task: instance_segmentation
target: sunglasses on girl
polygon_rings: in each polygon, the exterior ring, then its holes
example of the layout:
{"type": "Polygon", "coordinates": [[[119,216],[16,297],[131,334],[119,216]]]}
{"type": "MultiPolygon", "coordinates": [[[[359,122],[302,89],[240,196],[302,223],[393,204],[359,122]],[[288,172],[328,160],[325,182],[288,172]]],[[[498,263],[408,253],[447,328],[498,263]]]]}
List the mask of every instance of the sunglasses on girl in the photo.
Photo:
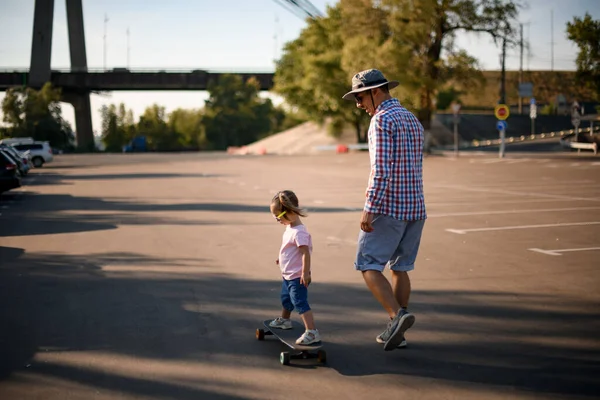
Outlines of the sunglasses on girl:
{"type": "Polygon", "coordinates": [[[286,211],[282,211],[281,213],[276,216],[273,217],[275,218],[277,222],[280,222],[282,217],[288,212],[286,211]]]}

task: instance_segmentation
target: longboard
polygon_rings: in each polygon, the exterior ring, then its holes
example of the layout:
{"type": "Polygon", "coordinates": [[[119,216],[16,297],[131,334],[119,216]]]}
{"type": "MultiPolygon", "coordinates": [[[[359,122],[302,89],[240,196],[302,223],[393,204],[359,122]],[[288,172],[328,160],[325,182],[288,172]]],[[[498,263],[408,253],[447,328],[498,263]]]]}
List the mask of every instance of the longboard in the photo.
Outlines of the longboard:
{"type": "Polygon", "coordinates": [[[291,359],[309,359],[316,358],[319,362],[324,364],[326,361],[326,351],[321,349],[323,346],[322,342],[310,345],[298,345],[295,342],[305,330],[304,326],[296,321],[292,321],[292,329],[279,329],[269,327],[269,323],[273,320],[271,319],[263,321],[264,328],[260,328],[256,330],[256,338],[261,341],[265,339],[265,336],[273,335],[283,343],[293,350],[293,352],[287,352],[285,351],[280,353],[280,362],[284,365],[289,365],[291,359]]]}

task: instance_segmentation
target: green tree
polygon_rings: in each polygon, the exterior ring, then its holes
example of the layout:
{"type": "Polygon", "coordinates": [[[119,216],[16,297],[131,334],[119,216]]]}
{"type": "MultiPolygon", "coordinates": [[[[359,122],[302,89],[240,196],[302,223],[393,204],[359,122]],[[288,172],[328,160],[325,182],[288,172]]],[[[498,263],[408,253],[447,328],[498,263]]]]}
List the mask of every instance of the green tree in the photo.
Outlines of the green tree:
{"type": "Polygon", "coordinates": [[[154,104],[146,108],[139,121],[137,127],[137,131],[139,135],[146,136],[149,149],[161,151],[170,151],[180,149],[184,144],[181,137],[168,125],[166,111],[165,107],[157,104],[154,104]]]}
{"type": "Polygon", "coordinates": [[[566,30],[569,40],[573,41],[579,48],[579,51],[576,62],[577,68],[577,76],[579,83],[591,89],[595,94],[597,101],[600,101],[600,20],[593,20],[590,14],[586,13],[583,18],[575,17],[572,22],[568,22],[566,30]]]}
{"type": "Polygon", "coordinates": [[[133,114],[131,110],[127,110],[124,104],[120,103],[118,107],[113,104],[108,106],[104,105],[100,109],[102,125],[102,139],[106,147],[106,151],[111,152],[121,152],[123,147],[136,135],[136,127],[133,118],[133,114]]]}
{"type": "Polygon", "coordinates": [[[358,142],[365,142],[369,119],[365,112],[351,105],[340,97],[348,90],[354,65],[342,65],[343,48],[347,40],[342,29],[343,25],[343,18],[340,5],[328,8],[326,17],[308,21],[308,25],[298,38],[285,46],[282,58],[278,61],[276,66],[274,91],[283,96],[288,104],[296,108],[309,119],[319,122],[331,121],[334,135],[348,122],[355,128],[358,142]]]}
{"type": "Polygon", "coordinates": [[[36,140],[47,141],[54,147],[65,148],[73,145],[74,137],[69,123],[64,120],[60,103],[61,93],[60,89],[54,88],[48,82],[38,91],[31,88],[12,88],[8,90],[2,104],[3,120],[8,126],[5,130],[5,135],[13,137],[32,137],[36,140]]]}
{"type": "Polygon", "coordinates": [[[438,91],[448,80],[477,82],[481,77],[476,60],[465,51],[456,48],[454,41],[457,31],[480,32],[491,35],[496,41],[506,37],[511,42],[516,33],[514,22],[517,16],[519,5],[516,0],[341,0],[344,24],[344,36],[354,35],[345,45],[343,64],[358,70],[371,66],[377,67],[390,76],[397,77],[406,89],[417,92],[418,116],[425,127],[429,128],[433,107],[433,100],[438,91]]]}
{"type": "Polygon", "coordinates": [[[100,109],[102,125],[101,132],[102,139],[107,152],[121,152],[123,146],[127,143],[127,139],[124,134],[124,133],[118,126],[118,120],[115,104],[108,105],[103,105],[100,109]]]}
{"type": "Polygon", "coordinates": [[[220,76],[219,80],[209,83],[208,89],[210,96],[205,105],[205,113],[203,119],[207,149],[224,150],[230,146],[244,146],[272,132],[272,113],[274,108],[270,99],[263,99],[258,96],[260,87],[256,79],[251,79],[244,83],[238,75],[225,74],[220,76]]]}
{"type": "Polygon", "coordinates": [[[185,148],[198,149],[205,147],[205,141],[203,121],[203,111],[199,109],[195,110],[180,109],[175,110],[169,114],[168,121],[168,126],[171,131],[176,133],[180,138],[179,140],[185,148]]]}

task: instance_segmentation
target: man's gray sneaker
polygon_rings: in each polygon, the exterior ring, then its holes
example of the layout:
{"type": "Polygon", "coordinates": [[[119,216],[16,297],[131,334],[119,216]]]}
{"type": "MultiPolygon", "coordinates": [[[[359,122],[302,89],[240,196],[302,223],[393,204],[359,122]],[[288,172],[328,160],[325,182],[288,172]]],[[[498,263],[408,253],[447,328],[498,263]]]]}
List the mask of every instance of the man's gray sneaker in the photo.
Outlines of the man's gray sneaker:
{"type": "MultiPolygon", "coordinates": [[[[397,347],[398,348],[403,348],[407,346],[407,342],[405,338],[403,338],[403,339],[397,347]]],[[[382,338],[383,333],[376,337],[376,342],[382,344],[386,343],[385,342],[382,338]]]]}
{"type": "Polygon", "coordinates": [[[404,340],[404,333],[415,323],[415,317],[407,311],[402,308],[390,323],[389,323],[387,328],[380,336],[384,343],[384,350],[389,351],[398,347],[404,340]]]}

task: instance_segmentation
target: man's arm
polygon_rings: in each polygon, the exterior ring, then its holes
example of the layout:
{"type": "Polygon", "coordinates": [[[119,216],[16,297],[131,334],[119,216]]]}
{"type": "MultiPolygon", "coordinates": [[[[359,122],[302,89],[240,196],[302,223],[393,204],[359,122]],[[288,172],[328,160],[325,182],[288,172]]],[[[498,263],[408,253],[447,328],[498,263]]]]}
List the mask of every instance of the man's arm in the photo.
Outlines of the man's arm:
{"type": "Polygon", "coordinates": [[[374,165],[372,165],[371,176],[366,194],[367,199],[365,205],[364,210],[369,213],[379,213],[383,197],[387,187],[391,171],[391,165],[393,158],[393,123],[381,116],[376,116],[374,120],[373,148],[371,150],[373,153],[374,165]]]}

